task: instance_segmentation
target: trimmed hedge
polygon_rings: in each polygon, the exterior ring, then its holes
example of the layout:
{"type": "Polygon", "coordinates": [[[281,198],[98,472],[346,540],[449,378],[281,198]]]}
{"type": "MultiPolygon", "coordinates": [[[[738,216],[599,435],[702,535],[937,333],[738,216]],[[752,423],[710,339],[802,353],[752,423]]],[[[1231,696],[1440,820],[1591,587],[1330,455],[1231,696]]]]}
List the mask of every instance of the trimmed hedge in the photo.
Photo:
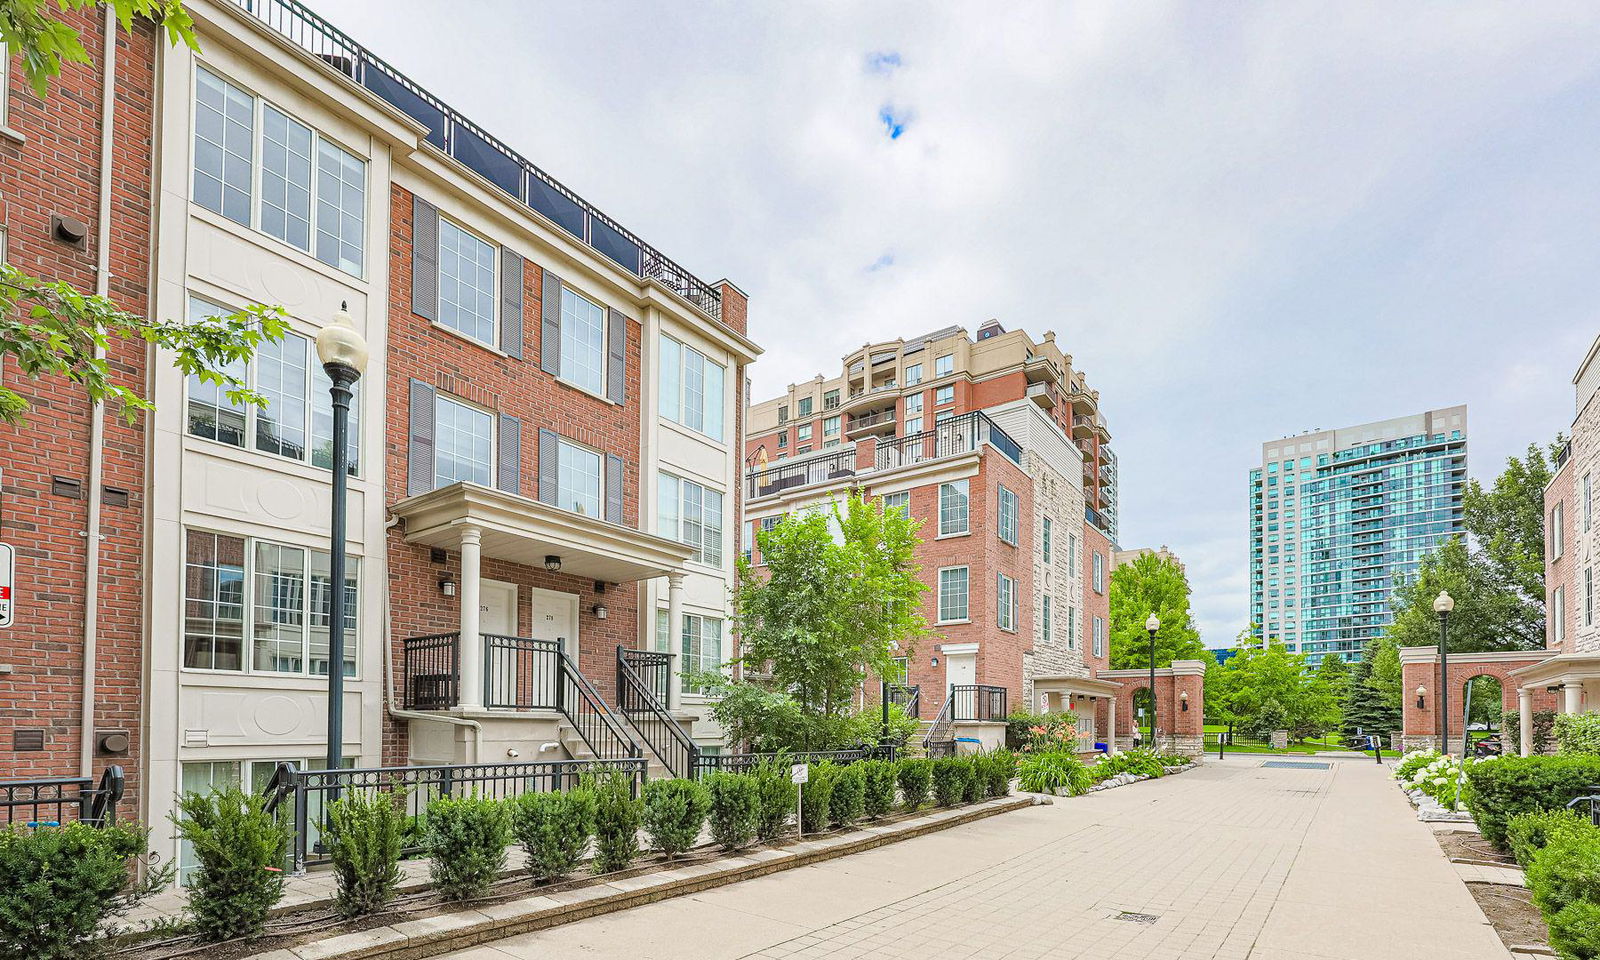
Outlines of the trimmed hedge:
{"type": "Polygon", "coordinates": [[[708,791],[710,828],[713,839],[725,850],[737,850],[746,846],[757,836],[762,820],[761,782],[755,776],[718,772],[706,777],[705,787],[708,791]]]}
{"type": "Polygon", "coordinates": [[[1554,718],[1553,729],[1558,754],[1600,756],[1600,713],[1559,714],[1554,718]]]}
{"type": "Polygon", "coordinates": [[[896,769],[893,762],[885,760],[869,760],[859,764],[864,780],[863,812],[868,819],[879,819],[892,812],[896,799],[896,769]]]}
{"type": "Polygon", "coordinates": [[[482,896],[494,883],[505,866],[506,848],[511,839],[511,819],[506,805],[494,799],[474,793],[460,796],[444,796],[433,799],[427,806],[427,834],[424,846],[430,861],[430,873],[436,893],[444,900],[466,900],[482,896]]]}
{"type": "Polygon", "coordinates": [[[935,802],[941,807],[953,807],[963,802],[968,782],[972,775],[970,762],[964,758],[952,757],[944,757],[934,760],[932,770],[932,783],[935,802]]]}
{"type": "Polygon", "coordinates": [[[1588,818],[1572,810],[1560,809],[1519,814],[1510,819],[1507,829],[1508,844],[1515,859],[1525,870],[1530,867],[1536,854],[1551,842],[1569,834],[1596,830],[1588,818]]]}
{"type": "MultiPolygon", "coordinates": [[[[670,859],[676,857],[694,845],[712,807],[712,798],[705,785],[687,779],[649,780],[642,790],[641,818],[643,827],[655,850],[670,859]]],[[[746,837],[753,835],[756,803],[754,781],[740,776],[740,791],[745,800],[741,821],[746,837]]]]}
{"type": "Polygon", "coordinates": [[[1511,818],[1518,814],[1563,808],[1569,800],[1586,793],[1589,786],[1600,783],[1600,757],[1577,755],[1505,757],[1469,765],[1465,769],[1464,801],[1485,839],[1502,850],[1508,850],[1507,829],[1511,818]]]}
{"type": "Polygon", "coordinates": [[[0,956],[47,960],[72,960],[97,954],[103,924],[141,902],[170,882],[176,870],[171,866],[155,871],[144,883],[135,881],[130,861],[147,850],[148,831],[140,827],[119,824],[98,828],[80,822],[57,827],[43,827],[30,831],[0,827],[0,947],[0,956]]]}
{"type": "Polygon", "coordinates": [[[895,773],[902,797],[902,804],[907,811],[914,811],[928,803],[932,781],[933,761],[927,758],[907,758],[898,762],[895,773]]]}

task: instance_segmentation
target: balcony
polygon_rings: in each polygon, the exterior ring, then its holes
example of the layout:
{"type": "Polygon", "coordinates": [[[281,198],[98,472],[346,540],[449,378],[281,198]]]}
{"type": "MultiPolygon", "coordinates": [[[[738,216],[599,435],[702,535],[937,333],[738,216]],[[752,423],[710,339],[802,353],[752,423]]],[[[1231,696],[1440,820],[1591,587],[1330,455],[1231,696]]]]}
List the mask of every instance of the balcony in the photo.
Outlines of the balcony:
{"type": "Polygon", "coordinates": [[[845,429],[845,435],[853,439],[861,436],[886,434],[892,437],[897,420],[895,408],[891,407],[883,410],[862,415],[849,417],[845,429]]]}
{"type": "Polygon", "coordinates": [[[876,445],[875,468],[880,471],[977,451],[986,442],[1020,465],[1021,459],[1021,446],[984,414],[975,412],[948,419],[928,430],[902,438],[881,442],[876,445]]]}
{"type": "Polygon", "coordinates": [[[639,277],[654,280],[704,314],[720,321],[723,315],[720,290],[699,279],[636,236],[494,136],[479,127],[296,0],[232,0],[241,11],[428,129],[425,142],[477,173],[518,202],[539,213],[591,249],[639,277]]]}
{"type": "Polygon", "coordinates": [[[1047,382],[1029,383],[1026,389],[1026,396],[1042,409],[1049,410],[1064,402],[1064,398],[1053,384],[1047,382]]]}
{"type": "Polygon", "coordinates": [[[805,486],[826,481],[853,477],[856,473],[856,451],[852,447],[839,449],[828,454],[797,461],[777,461],[765,467],[749,471],[746,476],[746,499],[750,500],[774,495],[788,489],[805,486]]]}
{"type": "Polygon", "coordinates": [[[846,412],[866,410],[897,402],[900,390],[898,384],[891,383],[867,388],[853,389],[838,409],[846,412]]]}

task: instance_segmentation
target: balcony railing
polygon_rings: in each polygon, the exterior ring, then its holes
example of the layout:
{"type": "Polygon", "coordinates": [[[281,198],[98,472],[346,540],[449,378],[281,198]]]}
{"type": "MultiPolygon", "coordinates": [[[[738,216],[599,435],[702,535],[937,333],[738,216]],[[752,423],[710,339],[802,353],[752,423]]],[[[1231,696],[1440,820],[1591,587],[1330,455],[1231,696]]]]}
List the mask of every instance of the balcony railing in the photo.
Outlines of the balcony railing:
{"type": "Polygon", "coordinates": [[[274,31],[429,129],[427,142],[462,163],[517,200],[541,214],[602,255],[640,277],[656,280],[710,317],[721,320],[721,294],[613,220],[510,147],[419,86],[362,45],[295,0],[233,0],[238,7],[274,31]]]}
{"type": "Polygon", "coordinates": [[[880,442],[876,446],[876,469],[884,470],[976,451],[984,443],[991,445],[1018,464],[1021,460],[1021,448],[1007,433],[981,412],[973,412],[949,419],[928,430],[902,438],[880,442]]]}
{"type": "Polygon", "coordinates": [[[115,822],[117,805],[124,793],[125,781],[123,767],[113,765],[105,768],[98,780],[91,777],[66,777],[8,780],[0,781],[0,830],[22,825],[30,828],[58,825],[76,821],[101,826],[115,822]]]}
{"type": "Polygon", "coordinates": [[[663,765],[676,777],[687,777],[693,774],[699,749],[668,711],[672,655],[664,652],[633,650],[619,645],[617,649],[617,691],[618,703],[634,728],[663,765]]]}
{"type": "Polygon", "coordinates": [[[1005,687],[993,685],[976,684],[972,685],[952,685],[950,690],[951,718],[955,721],[991,721],[1002,720],[1007,714],[1007,691],[1005,687]]]}
{"type": "Polygon", "coordinates": [[[856,472],[856,460],[854,448],[847,448],[826,455],[793,461],[776,461],[763,468],[750,471],[746,478],[746,499],[769,496],[793,487],[798,487],[833,479],[852,477],[856,472]]]}
{"type": "Polygon", "coordinates": [[[846,429],[849,432],[894,423],[896,419],[896,411],[892,408],[869,414],[849,417],[846,429]]]}

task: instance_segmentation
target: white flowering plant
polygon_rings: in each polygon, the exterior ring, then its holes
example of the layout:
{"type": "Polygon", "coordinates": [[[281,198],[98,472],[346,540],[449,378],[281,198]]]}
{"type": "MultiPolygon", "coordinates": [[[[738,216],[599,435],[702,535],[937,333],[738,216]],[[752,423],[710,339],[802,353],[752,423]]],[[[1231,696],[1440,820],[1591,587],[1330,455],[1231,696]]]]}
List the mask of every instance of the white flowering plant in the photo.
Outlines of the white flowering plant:
{"type": "Polygon", "coordinates": [[[1463,768],[1477,764],[1491,762],[1498,758],[1493,756],[1481,758],[1469,757],[1463,759],[1433,751],[1420,751],[1408,755],[1396,772],[1403,788],[1410,790],[1419,790],[1448,810],[1462,810],[1460,794],[1463,768]]]}

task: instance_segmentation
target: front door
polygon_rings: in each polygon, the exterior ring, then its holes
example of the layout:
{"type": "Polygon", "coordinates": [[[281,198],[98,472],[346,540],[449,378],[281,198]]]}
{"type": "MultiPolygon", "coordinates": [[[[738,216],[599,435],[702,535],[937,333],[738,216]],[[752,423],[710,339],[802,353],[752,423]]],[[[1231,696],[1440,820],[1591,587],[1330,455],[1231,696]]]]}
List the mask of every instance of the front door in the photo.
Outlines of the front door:
{"type": "Polygon", "coordinates": [[[976,678],[975,654],[956,654],[947,657],[947,682],[950,687],[965,685],[975,685],[976,678]]]}
{"type": "Polygon", "coordinates": [[[538,640],[562,641],[566,653],[576,662],[578,658],[577,620],[578,616],[578,596],[574,594],[535,588],[529,591],[532,610],[530,636],[538,640]]]}
{"type": "Polygon", "coordinates": [[[520,657],[513,639],[516,633],[517,588],[515,584],[485,579],[480,581],[480,615],[479,630],[487,657],[485,701],[487,706],[508,708],[527,707],[521,700],[523,691],[519,690],[518,669],[520,657]]]}

